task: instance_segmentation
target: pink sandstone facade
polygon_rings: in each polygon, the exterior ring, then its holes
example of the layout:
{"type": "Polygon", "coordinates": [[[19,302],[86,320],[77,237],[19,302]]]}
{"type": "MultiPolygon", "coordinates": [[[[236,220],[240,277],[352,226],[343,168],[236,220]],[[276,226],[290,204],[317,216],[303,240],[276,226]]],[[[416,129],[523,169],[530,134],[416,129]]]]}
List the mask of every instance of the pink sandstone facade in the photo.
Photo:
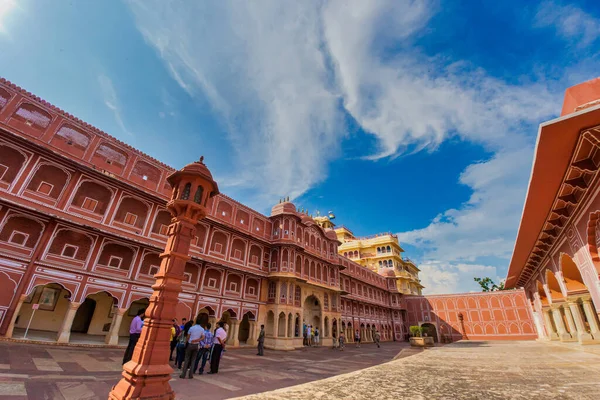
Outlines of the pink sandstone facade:
{"type": "Polygon", "coordinates": [[[600,309],[600,260],[598,249],[600,242],[600,185],[600,77],[570,88],[566,92],[561,117],[543,124],[540,127],[528,192],[506,283],[507,288],[524,287],[540,339],[585,343],[600,343],[600,322],[597,314],[600,309]]]}
{"type": "MultiPolygon", "coordinates": [[[[0,288],[0,334],[19,339],[31,320],[31,331],[55,333],[57,343],[70,343],[72,333],[86,334],[112,346],[128,333],[129,324],[136,310],[147,306],[172,218],[165,207],[172,190],[166,179],[174,170],[6,81],[0,79],[0,288]]],[[[381,332],[382,340],[404,340],[411,324],[425,324],[436,340],[481,339],[530,339],[536,337],[529,306],[521,289],[499,293],[437,296],[406,296],[398,292],[394,276],[378,274],[338,254],[339,242],[333,230],[320,227],[311,217],[297,211],[290,201],[274,205],[270,216],[263,215],[220,193],[207,202],[207,216],[196,225],[175,316],[188,318],[204,313],[211,322],[221,318],[230,324],[230,345],[255,344],[259,324],[266,324],[268,348],[287,349],[302,347],[301,327],[305,321],[321,328],[324,345],[331,343],[332,333],[344,329],[351,340],[353,331],[359,328],[365,341],[372,340],[374,328],[381,332]]]]}

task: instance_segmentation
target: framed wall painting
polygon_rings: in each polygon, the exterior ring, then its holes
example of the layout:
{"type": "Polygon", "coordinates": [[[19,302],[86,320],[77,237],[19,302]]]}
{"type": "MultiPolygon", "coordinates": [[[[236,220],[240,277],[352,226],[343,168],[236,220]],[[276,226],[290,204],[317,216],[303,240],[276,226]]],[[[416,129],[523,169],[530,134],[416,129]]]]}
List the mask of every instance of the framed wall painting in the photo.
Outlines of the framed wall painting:
{"type": "Polygon", "coordinates": [[[50,287],[44,287],[40,295],[38,302],[40,311],[41,310],[54,311],[60,295],[61,289],[50,287]]]}

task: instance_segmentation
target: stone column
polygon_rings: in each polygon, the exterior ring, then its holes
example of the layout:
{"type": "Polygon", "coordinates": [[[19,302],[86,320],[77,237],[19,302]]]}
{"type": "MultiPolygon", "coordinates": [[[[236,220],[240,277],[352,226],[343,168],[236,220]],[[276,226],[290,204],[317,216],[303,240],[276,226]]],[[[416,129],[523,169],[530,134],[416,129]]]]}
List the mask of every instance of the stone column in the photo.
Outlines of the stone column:
{"type": "Polygon", "coordinates": [[[122,321],[124,315],[127,310],[126,308],[117,308],[114,313],[109,332],[105,338],[105,343],[109,345],[118,345],[119,336],[119,332],[122,321]]]}
{"type": "Polygon", "coordinates": [[[239,342],[239,329],[240,321],[236,320],[232,322],[232,326],[230,329],[232,334],[232,338],[231,345],[234,347],[239,347],[240,343],[239,342]]]}
{"type": "Polygon", "coordinates": [[[544,319],[546,330],[548,334],[548,339],[553,340],[554,340],[558,339],[558,335],[554,329],[552,322],[552,318],[551,311],[550,309],[544,309],[543,312],[544,319]]]}
{"type": "Polygon", "coordinates": [[[249,324],[249,338],[248,336],[247,344],[252,346],[256,345],[256,339],[255,341],[256,333],[256,322],[254,321],[250,321],[249,324]]]}
{"type": "Polygon", "coordinates": [[[274,317],[274,327],[273,336],[274,338],[278,338],[279,324],[279,318],[276,314],[274,317]]]}
{"type": "Polygon", "coordinates": [[[5,334],[6,339],[7,338],[12,338],[17,317],[19,316],[20,310],[25,300],[28,296],[26,294],[22,294],[24,295],[21,295],[13,313],[10,323],[5,334]]]}
{"type": "Polygon", "coordinates": [[[581,342],[589,341],[593,339],[591,335],[586,331],[585,327],[578,303],[574,301],[568,303],[572,316],[577,329],[578,335],[578,340],[581,342]]]}
{"type": "Polygon", "coordinates": [[[595,312],[590,299],[583,299],[583,307],[587,320],[589,324],[592,337],[596,340],[600,340],[600,329],[598,325],[596,313],[595,312]]]}
{"type": "Polygon", "coordinates": [[[75,302],[69,302],[68,309],[64,318],[60,329],[57,336],[57,343],[69,343],[72,324],[78,308],[81,303],[75,302]]]}
{"type": "Polygon", "coordinates": [[[173,189],[170,201],[165,205],[173,217],[167,231],[168,237],[164,251],[160,256],[161,262],[158,273],[154,276],[155,282],[152,286],[153,291],[146,309],[144,323],[140,337],[137,343],[131,360],[123,365],[122,379],[113,387],[108,397],[112,400],[170,400],[175,398],[175,394],[169,383],[173,370],[169,362],[172,320],[175,316],[186,263],[191,259],[189,252],[191,241],[196,235],[196,224],[208,214],[206,206],[209,199],[219,193],[217,185],[208,169],[204,164],[202,157],[199,161],[188,165],[168,176],[167,181],[173,189]]]}
{"type": "Polygon", "coordinates": [[[566,306],[563,306],[563,308],[566,318],[569,330],[569,332],[573,338],[577,338],[578,336],[578,330],[576,326],[572,316],[570,307],[566,306]]]}
{"type": "Polygon", "coordinates": [[[552,308],[552,313],[555,324],[556,327],[558,331],[558,335],[561,341],[565,341],[571,339],[571,335],[567,332],[563,321],[562,315],[559,308],[554,308],[553,310],[552,308]]]}

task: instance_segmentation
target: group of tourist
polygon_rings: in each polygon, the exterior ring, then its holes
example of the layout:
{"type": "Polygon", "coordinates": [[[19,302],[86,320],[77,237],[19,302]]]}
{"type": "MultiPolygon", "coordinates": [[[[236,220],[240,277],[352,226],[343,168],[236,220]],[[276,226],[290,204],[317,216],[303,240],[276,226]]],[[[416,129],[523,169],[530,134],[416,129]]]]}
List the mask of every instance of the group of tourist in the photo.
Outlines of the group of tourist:
{"type": "Polygon", "coordinates": [[[303,346],[308,347],[319,346],[320,336],[318,327],[313,328],[312,325],[303,324],[303,346]]]}
{"type": "MultiPolygon", "coordinates": [[[[212,325],[208,323],[202,326],[200,314],[194,322],[183,317],[181,326],[175,318],[171,327],[170,346],[170,361],[173,361],[173,351],[176,355],[174,362],[175,366],[181,370],[180,378],[193,378],[194,373],[203,374],[206,365],[209,360],[210,369],[207,374],[218,374],[220,360],[225,349],[228,327],[224,321],[219,321],[215,330],[211,332],[212,325]]],[[[142,331],[145,308],[137,312],[130,325],[130,336],[123,360],[123,364],[131,360],[136,345],[142,331]]],[[[319,346],[320,336],[318,327],[313,328],[310,324],[303,324],[303,346],[308,347],[319,346]]],[[[341,330],[338,338],[334,330],[332,337],[334,349],[344,350],[346,341],[345,334],[341,330]]],[[[264,325],[261,325],[261,329],[257,340],[258,356],[264,356],[264,348],[265,334],[264,325]]],[[[356,347],[360,347],[361,341],[361,333],[357,328],[354,337],[356,347]]],[[[380,334],[378,329],[373,336],[375,344],[380,348],[380,334]]]]}
{"type": "Polygon", "coordinates": [[[174,318],[171,330],[171,347],[170,360],[173,361],[173,350],[176,350],[175,366],[181,370],[180,378],[193,378],[193,373],[203,374],[206,364],[210,360],[208,375],[218,373],[221,356],[225,350],[227,335],[227,327],[224,321],[217,322],[217,326],[213,333],[211,330],[212,326],[209,322],[203,326],[201,323],[201,317],[197,316],[195,323],[184,318],[180,326],[174,318]]]}

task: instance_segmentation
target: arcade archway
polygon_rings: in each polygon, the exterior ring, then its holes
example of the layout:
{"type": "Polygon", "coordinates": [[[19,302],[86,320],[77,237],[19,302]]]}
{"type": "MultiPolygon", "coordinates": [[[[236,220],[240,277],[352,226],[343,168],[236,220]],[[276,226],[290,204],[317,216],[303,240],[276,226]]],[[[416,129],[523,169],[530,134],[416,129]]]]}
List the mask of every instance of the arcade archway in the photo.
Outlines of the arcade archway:
{"type": "Polygon", "coordinates": [[[306,324],[310,325],[314,328],[319,327],[320,331],[321,329],[322,311],[321,304],[317,297],[312,294],[305,299],[303,311],[304,313],[303,318],[306,324]]]}
{"type": "Polygon", "coordinates": [[[423,336],[426,336],[433,337],[434,341],[434,342],[438,342],[438,338],[436,326],[430,323],[425,323],[420,326],[423,328],[423,336]]]}
{"type": "Polygon", "coordinates": [[[13,338],[23,338],[26,330],[28,326],[27,338],[36,340],[51,341],[57,340],[61,333],[68,339],[70,332],[70,326],[68,331],[64,332],[63,322],[71,305],[71,292],[60,284],[56,283],[49,283],[47,284],[34,287],[28,294],[27,298],[22,304],[15,321],[13,338]]]}
{"type": "Polygon", "coordinates": [[[250,336],[250,320],[254,320],[254,317],[252,313],[248,312],[244,314],[241,322],[239,328],[238,341],[239,339],[240,344],[245,344],[247,343],[250,336]]]}

